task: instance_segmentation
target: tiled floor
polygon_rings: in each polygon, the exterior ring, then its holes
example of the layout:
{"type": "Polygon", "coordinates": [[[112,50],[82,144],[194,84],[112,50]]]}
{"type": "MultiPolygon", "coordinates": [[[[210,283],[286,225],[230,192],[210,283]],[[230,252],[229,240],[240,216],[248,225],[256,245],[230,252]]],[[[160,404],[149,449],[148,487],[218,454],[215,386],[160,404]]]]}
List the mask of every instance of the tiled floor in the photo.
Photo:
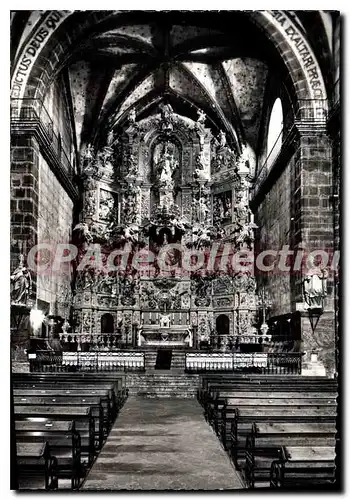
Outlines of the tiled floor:
{"type": "Polygon", "coordinates": [[[243,489],[243,485],[239,476],[232,465],[214,433],[203,418],[202,409],[196,400],[187,400],[162,398],[158,399],[148,399],[129,397],[116,422],[97,460],[93,466],[83,486],[83,490],[213,490],[243,489]]]}

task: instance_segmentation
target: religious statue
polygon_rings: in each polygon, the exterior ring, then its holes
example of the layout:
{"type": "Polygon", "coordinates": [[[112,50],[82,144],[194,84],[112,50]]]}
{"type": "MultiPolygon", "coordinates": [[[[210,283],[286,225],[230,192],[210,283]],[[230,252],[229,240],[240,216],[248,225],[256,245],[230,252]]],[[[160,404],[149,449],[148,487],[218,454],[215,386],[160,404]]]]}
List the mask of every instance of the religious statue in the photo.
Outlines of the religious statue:
{"type": "Polygon", "coordinates": [[[99,218],[104,220],[108,219],[109,216],[114,207],[114,198],[112,193],[108,191],[100,189],[100,199],[99,214],[99,218]]]}
{"type": "Polygon", "coordinates": [[[164,104],[163,103],[159,106],[160,110],[162,123],[161,121],[161,128],[164,134],[169,134],[172,132],[175,119],[174,113],[171,105],[169,104],[164,104]]]}
{"type": "Polygon", "coordinates": [[[323,309],[323,301],[327,293],[327,281],[328,273],[326,269],[322,269],[318,267],[309,270],[305,278],[303,283],[304,287],[304,291],[305,309],[323,309]]]}
{"type": "Polygon", "coordinates": [[[110,130],[109,134],[108,132],[107,141],[107,146],[111,147],[113,145],[114,141],[114,134],[113,130],[110,130]]]}
{"type": "Polygon", "coordinates": [[[10,277],[11,282],[13,286],[11,292],[11,303],[18,304],[22,304],[27,305],[28,300],[31,289],[32,281],[30,272],[24,265],[24,256],[21,254],[19,257],[19,264],[10,277]]]}
{"type": "Polygon", "coordinates": [[[84,202],[83,211],[85,216],[91,216],[95,215],[96,205],[96,201],[95,192],[93,191],[87,191],[86,193],[85,191],[84,202]]]}
{"type": "Polygon", "coordinates": [[[173,109],[171,105],[169,104],[163,104],[163,103],[158,107],[160,108],[161,116],[164,121],[171,121],[173,116],[173,109]]]}
{"type": "Polygon", "coordinates": [[[136,110],[133,108],[130,112],[128,116],[128,119],[129,123],[135,123],[136,119],[136,110]]]}
{"type": "Polygon", "coordinates": [[[204,126],[206,118],[206,115],[202,110],[198,109],[197,112],[198,117],[197,119],[197,123],[204,126]]]}
{"type": "Polygon", "coordinates": [[[138,172],[138,167],[137,160],[135,154],[131,153],[130,154],[128,160],[128,170],[127,177],[132,177],[137,176],[138,172]]]}
{"type": "Polygon", "coordinates": [[[165,199],[161,200],[163,205],[166,204],[171,205],[174,203],[173,196],[174,183],[173,178],[173,174],[175,170],[178,166],[178,163],[175,159],[172,151],[169,151],[168,144],[165,144],[163,152],[160,159],[157,164],[156,167],[158,174],[158,179],[159,187],[163,192],[166,191],[167,195],[165,199]]]}
{"type": "Polygon", "coordinates": [[[86,145],[85,150],[84,150],[82,155],[84,160],[92,160],[94,157],[94,149],[93,147],[90,143],[86,145]]]}
{"type": "Polygon", "coordinates": [[[230,200],[228,198],[226,201],[226,205],[224,215],[225,218],[230,218],[231,220],[232,212],[232,205],[230,200]]]}
{"type": "Polygon", "coordinates": [[[220,134],[220,147],[222,148],[226,146],[227,141],[225,131],[224,133],[221,129],[220,134]]]}
{"type": "Polygon", "coordinates": [[[162,163],[162,168],[160,176],[160,181],[162,184],[170,189],[172,189],[173,185],[172,176],[173,171],[172,170],[172,162],[171,164],[172,157],[170,153],[169,152],[165,152],[164,156],[164,160],[162,163]]]}
{"type": "Polygon", "coordinates": [[[197,155],[195,160],[196,164],[196,168],[194,174],[194,178],[197,180],[202,180],[206,181],[208,180],[208,176],[207,172],[206,172],[203,164],[201,155],[197,155]]]}
{"type": "Polygon", "coordinates": [[[208,216],[210,211],[207,205],[205,198],[202,196],[201,196],[198,202],[198,217],[200,222],[203,222],[207,220],[208,216]]]}

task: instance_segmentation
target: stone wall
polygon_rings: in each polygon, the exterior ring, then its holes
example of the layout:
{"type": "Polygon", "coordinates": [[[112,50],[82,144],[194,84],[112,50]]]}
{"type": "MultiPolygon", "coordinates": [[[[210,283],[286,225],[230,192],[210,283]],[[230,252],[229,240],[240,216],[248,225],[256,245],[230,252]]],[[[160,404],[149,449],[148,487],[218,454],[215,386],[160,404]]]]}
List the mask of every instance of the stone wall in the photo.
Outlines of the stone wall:
{"type": "MultiPolygon", "coordinates": [[[[259,234],[256,247],[257,254],[265,250],[280,250],[284,244],[296,255],[296,251],[302,248],[305,256],[300,270],[282,271],[274,266],[274,271],[261,274],[257,269],[260,284],[266,286],[272,301],[270,316],[276,317],[280,315],[300,311],[302,317],[300,327],[304,350],[306,354],[303,359],[304,367],[308,366],[312,354],[316,354],[326,370],[327,375],[333,376],[335,371],[335,323],[334,300],[334,272],[330,267],[332,263],[334,246],[334,208],[332,199],[333,187],[332,144],[325,131],[310,127],[300,130],[295,137],[293,153],[290,159],[281,168],[282,172],[276,176],[269,189],[256,208],[256,222],[259,227],[259,234]],[[310,319],[305,308],[303,293],[303,279],[308,269],[305,260],[312,250],[324,252],[327,259],[324,266],[328,269],[327,292],[323,313],[315,326],[316,318],[310,319]]],[[[264,264],[270,263],[266,257],[264,264]]]]}
{"type": "MultiPolygon", "coordinates": [[[[39,201],[38,212],[39,216],[38,223],[38,243],[49,243],[54,246],[58,243],[69,243],[71,234],[72,224],[73,203],[57,179],[51,171],[46,161],[40,156],[39,163],[39,201]]],[[[70,275],[62,272],[51,272],[37,276],[37,298],[50,304],[52,313],[62,315],[63,312],[59,304],[57,304],[56,299],[62,299],[69,289],[70,275]]]]}
{"type": "MultiPolygon", "coordinates": [[[[294,171],[295,156],[293,156],[288,165],[266,195],[256,211],[255,217],[255,221],[258,227],[258,237],[256,243],[256,255],[266,250],[279,251],[285,245],[290,245],[292,215],[291,196],[293,188],[292,182],[294,171]]],[[[281,271],[274,265],[274,270],[265,272],[256,269],[257,278],[260,283],[264,283],[271,297],[272,303],[271,315],[276,316],[286,314],[291,311],[290,273],[286,271],[281,271]]],[[[269,258],[267,257],[263,260],[263,264],[269,265],[269,258]]],[[[274,261],[270,259],[270,264],[274,261]]]]}
{"type": "Polygon", "coordinates": [[[17,266],[19,253],[27,254],[30,248],[37,243],[38,203],[39,146],[37,141],[33,136],[13,135],[11,143],[11,271],[17,266]]]}

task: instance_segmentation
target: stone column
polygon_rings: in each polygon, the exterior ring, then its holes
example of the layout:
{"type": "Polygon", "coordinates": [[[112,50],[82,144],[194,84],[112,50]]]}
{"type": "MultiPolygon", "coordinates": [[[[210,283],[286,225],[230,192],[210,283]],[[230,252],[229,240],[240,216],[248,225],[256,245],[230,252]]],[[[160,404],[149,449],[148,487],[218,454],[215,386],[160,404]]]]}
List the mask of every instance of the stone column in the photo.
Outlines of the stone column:
{"type": "MultiPolygon", "coordinates": [[[[11,256],[11,273],[18,266],[19,256],[24,254],[24,267],[28,266],[27,260],[28,252],[37,244],[38,238],[38,196],[39,174],[39,144],[32,134],[18,134],[12,133],[11,148],[11,256]]],[[[35,302],[36,294],[36,277],[34,272],[30,270],[32,282],[31,287],[31,295],[27,303],[28,307],[25,314],[14,306],[10,314],[15,316],[15,324],[20,324],[11,331],[11,347],[16,350],[16,355],[22,357],[26,346],[29,341],[30,335],[29,312],[31,304],[35,302]],[[21,315],[23,320],[18,323],[21,315]]]]}
{"type": "Polygon", "coordinates": [[[294,239],[295,249],[301,242],[304,248],[306,259],[313,251],[317,261],[323,259],[321,266],[328,270],[327,287],[327,296],[324,302],[324,310],[321,314],[317,324],[315,316],[313,319],[314,327],[305,308],[303,292],[303,284],[306,274],[310,268],[304,260],[301,272],[297,272],[293,278],[294,284],[292,292],[295,303],[295,308],[301,312],[301,326],[302,350],[306,353],[303,357],[302,364],[302,371],[306,374],[315,371],[316,355],[319,368],[318,374],[325,374],[333,378],[335,371],[335,333],[334,298],[334,271],[329,267],[332,263],[334,239],[332,193],[333,180],[332,169],[332,152],[331,141],[325,133],[312,130],[302,130],[300,134],[300,140],[297,158],[295,164],[294,180],[295,184],[294,201],[294,239]]]}

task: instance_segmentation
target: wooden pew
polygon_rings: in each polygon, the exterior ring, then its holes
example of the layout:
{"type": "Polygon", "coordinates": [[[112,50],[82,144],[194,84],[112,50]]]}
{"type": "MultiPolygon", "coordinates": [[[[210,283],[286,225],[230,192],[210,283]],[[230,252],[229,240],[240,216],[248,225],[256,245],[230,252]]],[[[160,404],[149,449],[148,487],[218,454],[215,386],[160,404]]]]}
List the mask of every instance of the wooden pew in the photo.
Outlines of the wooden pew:
{"type": "Polygon", "coordinates": [[[100,391],[108,391],[108,396],[110,400],[110,404],[113,418],[114,419],[123,405],[127,397],[127,391],[125,390],[116,391],[114,385],[109,383],[104,383],[92,384],[81,383],[74,385],[74,389],[72,389],[73,382],[63,381],[57,382],[54,384],[47,380],[42,382],[25,380],[20,383],[16,382],[14,385],[14,391],[19,390],[28,390],[32,389],[33,391],[54,390],[56,395],[61,394],[61,391],[65,390],[68,395],[68,391],[84,390],[85,391],[95,391],[97,394],[100,391]]]}
{"type": "Polygon", "coordinates": [[[75,426],[80,435],[88,435],[88,446],[86,450],[82,445],[81,451],[86,452],[88,460],[88,464],[91,464],[95,455],[95,422],[92,413],[91,407],[87,406],[74,406],[76,407],[64,406],[28,405],[14,405],[14,412],[16,421],[22,420],[33,421],[46,421],[48,422],[66,420],[75,421],[75,426]]]}
{"type": "Polygon", "coordinates": [[[214,390],[208,394],[204,403],[204,414],[207,421],[213,426],[218,411],[222,410],[228,398],[241,397],[248,398],[246,397],[256,398],[265,397],[271,399],[275,399],[276,397],[289,399],[297,397],[301,394],[309,397],[326,399],[335,398],[336,390],[331,390],[329,384],[323,384],[305,385],[304,383],[293,386],[286,384],[280,384],[273,387],[264,385],[252,385],[243,387],[238,384],[233,388],[224,386],[219,390],[214,390]]]}
{"type": "Polygon", "coordinates": [[[14,405],[24,405],[37,406],[48,405],[52,407],[55,406],[67,406],[71,407],[90,406],[91,408],[92,416],[94,417],[96,430],[95,443],[96,449],[101,449],[105,437],[107,436],[110,426],[109,416],[105,415],[100,396],[73,396],[68,395],[62,396],[50,396],[41,395],[37,396],[14,396],[14,405]]]}
{"type": "Polygon", "coordinates": [[[57,489],[58,484],[57,471],[57,461],[56,457],[52,455],[47,441],[43,442],[37,443],[29,443],[21,442],[16,444],[16,459],[18,474],[18,485],[20,490],[41,490],[39,489],[52,490],[57,489]]]}
{"type": "Polygon", "coordinates": [[[248,486],[254,488],[257,481],[261,485],[270,486],[270,479],[272,462],[278,459],[281,455],[282,446],[312,447],[314,446],[318,447],[323,446],[335,448],[335,439],[336,431],[335,422],[331,423],[321,423],[317,421],[306,423],[300,423],[296,422],[290,423],[253,423],[251,433],[247,436],[246,447],[245,478],[248,486]]]}
{"type": "Polygon", "coordinates": [[[79,487],[79,478],[84,476],[81,461],[81,449],[80,434],[76,431],[74,422],[66,421],[59,426],[41,425],[41,430],[31,430],[30,425],[26,428],[26,424],[34,424],[36,422],[30,422],[25,421],[21,422],[17,422],[16,431],[16,440],[17,444],[42,443],[48,442],[51,451],[57,459],[57,478],[69,478],[71,481],[71,489],[74,490],[79,487]],[[55,430],[50,430],[53,426],[55,430]]]}
{"type": "Polygon", "coordinates": [[[262,423],[310,423],[316,421],[322,423],[334,423],[336,416],[336,406],[332,404],[325,406],[312,405],[312,401],[308,404],[293,406],[293,402],[288,406],[282,406],[274,405],[250,407],[241,407],[236,409],[232,414],[230,429],[230,453],[238,468],[239,467],[238,460],[239,456],[245,453],[246,439],[251,430],[253,423],[259,424],[262,423]]]}
{"type": "Polygon", "coordinates": [[[272,463],[271,468],[271,479],[270,484],[272,488],[280,488],[291,489],[302,488],[315,489],[319,488],[322,492],[327,487],[332,488],[335,482],[335,451],[334,447],[318,447],[314,446],[306,447],[301,447],[287,446],[282,448],[280,458],[272,463]]]}
{"type": "Polygon", "coordinates": [[[303,407],[307,408],[312,407],[327,408],[336,406],[336,399],[334,394],[326,398],[310,397],[310,392],[304,397],[304,393],[278,393],[276,397],[266,397],[266,394],[262,392],[260,397],[250,397],[250,394],[240,397],[231,397],[227,398],[222,406],[219,404],[214,408],[212,416],[214,428],[221,437],[223,443],[226,449],[226,436],[230,429],[230,421],[236,416],[236,410],[240,408],[245,409],[251,408],[264,410],[264,408],[274,407],[277,413],[281,411],[284,407],[295,407],[299,408],[303,407]]]}
{"type": "Polygon", "coordinates": [[[279,376],[274,375],[230,374],[219,374],[221,375],[210,374],[200,377],[200,382],[198,392],[199,400],[202,395],[214,389],[221,390],[225,388],[234,389],[240,386],[248,386],[257,385],[261,388],[264,386],[269,385],[274,391],[276,384],[283,384],[289,387],[295,387],[303,385],[307,385],[311,388],[319,383],[323,387],[327,386],[332,391],[336,390],[337,386],[337,379],[326,379],[323,377],[307,377],[287,375],[279,376]]]}
{"type": "Polygon", "coordinates": [[[80,382],[97,384],[102,383],[112,383],[117,391],[125,387],[125,375],[116,373],[110,374],[106,372],[100,373],[96,372],[92,373],[85,372],[73,373],[12,373],[14,383],[26,380],[41,381],[48,380],[54,382],[59,382],[67,381],[75,385],[80,382]]]}
{"type": "Polygon", "coordinates": [[[39,397],[43,396],[60,397],[79,397],[83,398],[88,397],[100,397],[102,406],[106,409],[112,424],[117,414],[117,410],[115,400],[109,389],[95,387],[91,389],[83,388],[73,388],[57,387],[56,389],[40,387],[42,388],[34,387],[28,388],[14,388],[13,393],[14,397],[19,396],[24,397],[31,396],[35,396],[39,397]]]}
{"type": "Polygon", "coordinates": [[[287,376],[285,379],[279,380],[262,381],[254,380],[251,381],[243,380],[230,381],[229,383],[225,381],[217,382],[209,384],[206,390],[202,392],[201,398],[204,407],[205,401],[210,400],[215,397],[227,397],[223,394],[234,395],[238,392],[254,391],[258,392],[263,391],[270,391],[271,393],[281,391],[293,391],[297,392],[306,390],[316,392],[336,392],[337,388],[336,382],[333,380],[324,379],[323,381],[315,380],[309,381],[302,379],[298,381],[289,381],[287,376]]]}

